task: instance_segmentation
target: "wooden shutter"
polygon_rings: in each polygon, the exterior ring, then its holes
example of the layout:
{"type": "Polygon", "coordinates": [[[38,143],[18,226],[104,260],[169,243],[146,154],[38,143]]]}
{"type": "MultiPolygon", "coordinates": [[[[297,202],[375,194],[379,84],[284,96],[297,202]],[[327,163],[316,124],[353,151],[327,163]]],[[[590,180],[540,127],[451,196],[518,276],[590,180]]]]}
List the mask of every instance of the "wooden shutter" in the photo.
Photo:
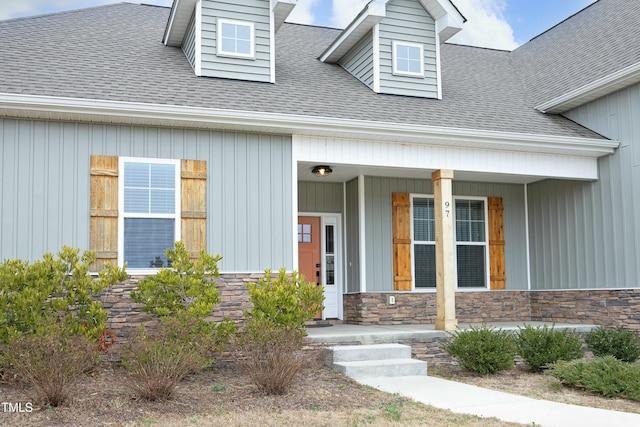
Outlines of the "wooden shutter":
{"type": "Polygon", "coordinates": [[[106,263],[117,264],[118,234],[118,156],[91,156],[90,179],[90,250],[96,254],[97,260],[93,268],[100,271],[106,263]]]}
{"type": "Polygon", "coordinates": [[[394,290],[411,290],[412,284],[411,243],[411,229],[410,224],[411,214],[410,212],[411,206],[409,193],[392,193],[392,213],[393,235],[393,252],[394,274],[394,290]]]}
{"type": "Polygon", "coordinates": [[[200,250],[206,250],[206,184],[207,178],[206,161],[194,160],[182,160],[181,165],[181,238],[192,258],[198,258],[200,250]]]}
{"type": "Polygon", "coordinates": [[[490,272],[490,289],[506,289],[505,249],[503,217],[503,202],[501,197],[488,197],[489,240],[490,272]]]}

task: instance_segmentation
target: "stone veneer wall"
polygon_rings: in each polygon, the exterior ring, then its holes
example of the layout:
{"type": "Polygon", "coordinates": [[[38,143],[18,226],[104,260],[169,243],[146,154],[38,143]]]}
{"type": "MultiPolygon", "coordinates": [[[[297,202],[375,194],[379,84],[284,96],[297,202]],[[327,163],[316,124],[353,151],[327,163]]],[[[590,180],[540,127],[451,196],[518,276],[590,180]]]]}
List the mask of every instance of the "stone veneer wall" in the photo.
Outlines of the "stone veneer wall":
{"type": "Polygon", "coordinates": [[[588,290],[566,291],[535,291],[530,293],[532,313],[531,320],[577,323],[586,323],[610,327],[624,327],[629,329],[640,330],[640,289],[624,289],[620,290],[588,290]]]}
{"type": "MultiPolygon", "coordinates": [[[[592,324],[610,327],[621,326],[631,329],[640,330],[640,289],[627,289],[629,290],[518,291],[456,292],[456,315],[459,323],[486,322],[512,322],[537,321],[592,324]]],[[[351,324],[369,325],[420,324],[434,323],[436,315],[436,293],[427,293],[393,292],[389,293],[372,293],[348,294],[344,296],[345,322],[351,324]],[[395,296],[395,305],[389,305],[389,296],[395,296]]]]}
{"type": "MultiPolygon", "coordinates": [[[[344,296],[344,302],[345,322],[351,324],[370,325],[379,324],[383,325],[404,324],[426,324],[435,322],[436,314],[436,296],[434,292],[424,293],[394,292],[392,293],[376,293],[348,294],[344,296]],[[389,296],[395,296],[395,305],[389,304],[389,296]]],[[[489,291],[485,292],[456,292],[456,314],[459,322],[467,323],[476,322],[521,321],[531,320],[531,306],[527,291],[489,291]]]]}
{"type": "MultiPolygon", "coordinates": [[[[116,343],[109,353],[117,358],[124,343],[129,342],[140,326],[144,328],[152,328],[158,326],[158,321],[148,314],[142,311],[143,305],[135,303],[130,296],[131,291],[136,289],[138,282],[145,278],[133,276],[126,281],[114,287],[103,293],[100,298],[103,304],[104,309],[108,311],[107,328],[113,331],[116,336],[116,343]]],[[[251,308],[249,297],[246,287],[247,282],[257,282],[259,278],[263,277],[263,274],[222,274],[216,282],[216,286],[220,293],[220,302],[215,308],[209,319],[215,321],[221,321],[225,316],[238,323],[244,320],[243,310],[251,308]]]]}

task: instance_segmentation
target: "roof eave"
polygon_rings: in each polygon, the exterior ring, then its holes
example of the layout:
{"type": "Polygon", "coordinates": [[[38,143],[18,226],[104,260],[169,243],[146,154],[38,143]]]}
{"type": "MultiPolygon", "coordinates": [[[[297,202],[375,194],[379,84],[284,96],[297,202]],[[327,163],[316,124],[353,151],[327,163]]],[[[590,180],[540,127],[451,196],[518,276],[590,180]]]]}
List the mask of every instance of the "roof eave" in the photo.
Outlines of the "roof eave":
{"type": "Polygon", "coordinates": [[[634,84],[640,83],[640,63],[637,63],[594,81],[534,107],[539,111],[546,113],[560,114],[617,91],[634,84]]]}
{"type": "Polygon", "coordinates": [[[162,42],[166,45],[177,47],[181,46],[186,31],[192,16],[197,0],[174,0],[171,9],[162,42]]]}
{"type": "Polygon", "coordinates": [[[310,135],[416,143],[442,146],[552,154],[561,154],[592,158],[596,158],[612,154],[618,146],[619,142],[606,139],[518,133],[455,128],[399,123],[250,111],[233,110],[101,100],[53,97],[0,93],[0,116],[33,119],[79,121],[108,124],[187,128],[238,130],[256,132],[310,135]]]}

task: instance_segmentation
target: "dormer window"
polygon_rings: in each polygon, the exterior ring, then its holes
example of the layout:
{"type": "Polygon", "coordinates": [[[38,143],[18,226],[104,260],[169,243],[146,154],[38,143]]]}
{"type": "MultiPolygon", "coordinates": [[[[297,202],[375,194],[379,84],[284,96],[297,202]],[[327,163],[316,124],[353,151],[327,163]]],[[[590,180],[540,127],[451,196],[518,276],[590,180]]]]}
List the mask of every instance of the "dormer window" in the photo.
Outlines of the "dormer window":
{"type": "Polygon", "coordinates": [[[423,45],[414,43],[393,41],[393,74],[414,77],[424,77],[424,62],[423,45]]]}
{"type": "Polygon", "coordinates": [[[230,56],[244,58],[254,58],[254,23],[224,19],[217,19],[218,36],[217,53],[220,56],[230,56]]]}

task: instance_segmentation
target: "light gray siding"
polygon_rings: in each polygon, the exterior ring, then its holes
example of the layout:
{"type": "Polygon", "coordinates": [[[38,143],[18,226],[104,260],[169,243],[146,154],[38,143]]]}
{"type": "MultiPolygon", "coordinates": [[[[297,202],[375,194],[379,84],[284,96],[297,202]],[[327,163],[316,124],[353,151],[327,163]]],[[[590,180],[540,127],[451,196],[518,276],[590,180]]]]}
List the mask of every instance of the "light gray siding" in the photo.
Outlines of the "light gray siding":
{"type": "Polygon", "coordinates": [[[370,31],[363,39],[346,54],[340,62],[341,66],[364,84],[371,88],[373,87],[374,78],[373,71],[373,36],[370,31]]]}
{"type": "Polygon", "coordinates": [[[358,180],[354,179],[346,183],[345,189],[346,195],[346,207],[345,218],[346,230],[347,264],[346,278],[347,280],[346,293],[355,293],[359,292],[360,278],[360,266],[359,235],[360,231],[359,224],[359,215],[358,180]]]}
{"type": "Polygon", "coordinates": [[[193,68],[195,68],[195,11],[192,16],[186,31],[182,45],[182,49],[186,57],[193,68]]]}
{"type": "Polygon", "coordinates": [[[267,82],[271,82],[270,26],[270,2],[262,0],[245,0],[241,2],[224,2],[209,0],[203,0],[202,5],[202,76],[267,82]],[[230,19],[255,23],[255,59],[250,59],[226,57],[216,55],[217,37],[217,18],[230,19]]]}
{"type": "MultiPolygon", "coordinates": [[[[433,185],[431,180],[422,180],[367,177],[365,183],[366,246],[367,290],[372,292],[393,290],[392,218],[391,193],[396,192],[404,192],[429,195],[433,194],[433,185]]],[[[507,289],[512,290],[527,289],[525,214],[524,189],[522,185],[454,181],[453,186],[454,196],[502,197],[504,206],[505,250],[507,289]]]]}
{"type": "Polygon", "coordinates": [[[392,0],[387,5],[387,16],[379,23],[380,45],[380,93],[423,97],[438,98],[435,22],[417,0],[392,0]],[[393,75],[392,41],[399,41],[423,44],[425,77],[421,78],[393,75]]]}
{"type": "Polygon", "coordinates": [[[343,191],[343,183],[326,183],[304,182],[298,182],[298,211],[309,213],[342,213],[344,204],[343,191]]]}
{"type": "Polygon", "coordinates": [[[30,260],[38,259],[46,252],[56,252],[65,244],[89,250],[90,155],[99,155],[206,160],[208,176],[207,187],[207,248],[209,252],[222,254],[221,270],[227,272],[244,272],[261,271],[266,268],[292,267],[292,225],[291,138],[282,136],[206,131],[0,119],[0,229],[0,259],[19,258],[30,260]]]}
{"type": "Polygon", "coordinates": [[[640,204],[640,106],[640,85],[636,85],[580,107],[566,114],[569,118],[607,137],[621,141],[620,147],[615,154],[599,159],[599,181],[593,182],[557,181],[551,180],[529,185],[529,200],[532,268],[532,288],[537,289],[623,288],[640,287],[640,204]]]}

